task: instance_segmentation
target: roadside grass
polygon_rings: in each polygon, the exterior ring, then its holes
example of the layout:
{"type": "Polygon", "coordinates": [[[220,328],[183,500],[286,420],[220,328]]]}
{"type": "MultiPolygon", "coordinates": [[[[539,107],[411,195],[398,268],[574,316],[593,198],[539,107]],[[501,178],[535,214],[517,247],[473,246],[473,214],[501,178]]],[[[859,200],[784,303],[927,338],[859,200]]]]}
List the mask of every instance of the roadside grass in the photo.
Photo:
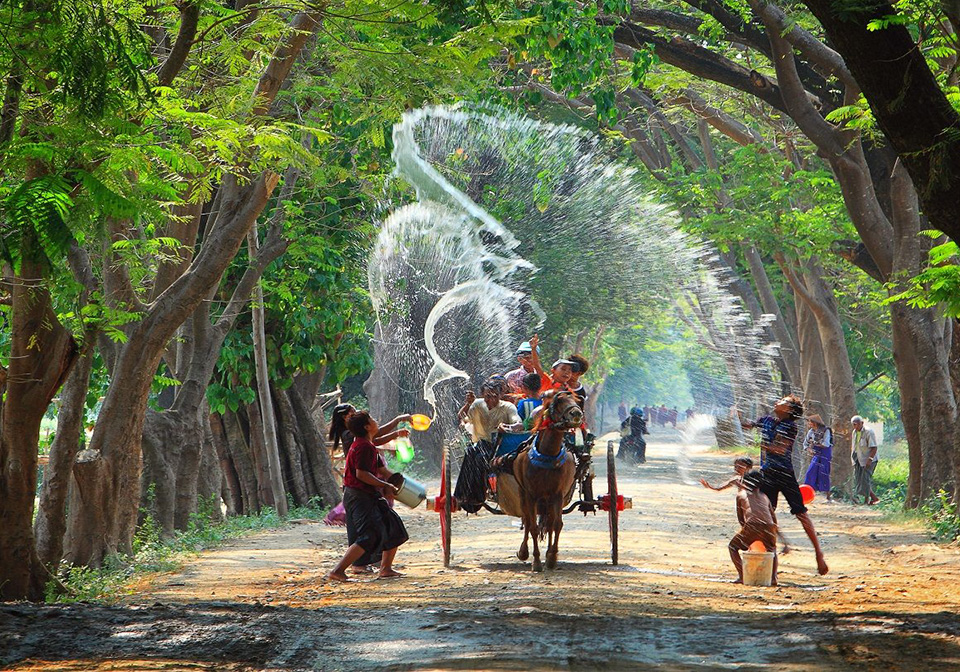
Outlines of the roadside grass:
{"type": "Polygon", "coordinates": [[[960,539],[960,511],[957,503],[944,490],[934,493],[913,510],[904,509],[905,504],[909,469],[905,441],[895,444],[902,447],[902,455],[889,460],[881,458],[874,475],[874,489],[880,500],[878,505],[887,513],[893,516],[914,520],[920,519],[930,530],[937,540],[951,542],[960,539]]]}
{"type": "Polygon", "coordinates": [[[319,501],[313,501],[306,507],[290,507],[288,517],[282,518],[271,508],[265,508],[258,514],[231,517],[215,523],[212,516],[212,502],[205,503],[199,512],[192,517],[187,530],[177,532],[171,540],[161,540],[160,527],[152,516],[147,515],[135,534],[132,555],[114,555],[107,558],[100,569],[62,566],[56,580],[47,583],[46,596],[47,603],[67,603],[87,601],[109,602],[134,592],[129,586],[137,580],[150,574],[177,570],[190,558],[201,551],[219,546],[226,541],[260,531],[281,528],[296,519],[321,520],[329,509],[319,505],[319,501]]]}

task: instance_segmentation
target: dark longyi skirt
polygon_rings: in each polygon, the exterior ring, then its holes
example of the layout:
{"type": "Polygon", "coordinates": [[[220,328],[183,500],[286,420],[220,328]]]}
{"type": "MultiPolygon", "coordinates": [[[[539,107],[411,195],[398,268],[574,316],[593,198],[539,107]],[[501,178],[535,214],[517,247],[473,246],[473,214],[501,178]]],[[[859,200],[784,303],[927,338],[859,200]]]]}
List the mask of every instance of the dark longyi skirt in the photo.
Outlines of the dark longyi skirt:
{"type": "Polygon", "coordinates": [[[395,548],[407,541],[409,537],[401,519],[381,495],[367,492],[349,487],[344,487],[344,502],[349,525],[355,533],[353,543],[357,543],[370,555],[395,548]]]}

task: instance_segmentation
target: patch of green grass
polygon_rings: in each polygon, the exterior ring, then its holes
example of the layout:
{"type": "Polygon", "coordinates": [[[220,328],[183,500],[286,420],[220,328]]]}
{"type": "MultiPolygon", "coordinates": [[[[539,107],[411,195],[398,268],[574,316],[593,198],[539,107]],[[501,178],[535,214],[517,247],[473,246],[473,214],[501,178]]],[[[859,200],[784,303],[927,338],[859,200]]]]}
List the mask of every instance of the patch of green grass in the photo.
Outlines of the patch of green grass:
{"type": "Polygon", "coordinates": [[[290,507],[287,518],[280,517],[273,508],[264,508],[259,514],[232,517],[220,522],[213,522],[213,502],[202,503],[199,512],[193,516],[186,530],[177,532],[172,539],[162,540],[160,526],[149,514],[135,534],[132,555],[116,555],[108,557],[101,568],[93,569],[82,567],[61,567],[57,581],[48,582],[46,602],[65,603],[83,601],[107,601],[129,593],[127,586],[136,578],[152,573],[176,570],[193,554],[219,545],[228,540],[259,531],[283,527],[291,519],[321,520],[329,509],[320,506],[319,501],[312,500],[306,507],[290,507]]]}
{"type": "Polygon", "coordinates": [[[874,491],[880,500],[878,506],[888,513],[903,513],[906,499],[907,483],[909,472],[909,465],[907,459],[886,459],[879,462],[874,473],[873,486],[874,491]]]}
{"type": "Polygon", "coordinates": [[[919,511],[929,522],[932,527],[934,535],[937,539],[945,541],[953,541],[960,538],[960,514],[956,500],[942,489],[929,498],[919,507],[919,511]]]}
{"type": "Polygon", "coordinates": [[[952,541],[960,538],[960,511],[956,502],[943,490],[932,495],[913,511],[905,509],[909,465],[906,442],[901,440],[889,448],[885,447],[875,471],[873,481],[875,492],[880,499],[879,506],[888,514],[896,518],[919,519],[929,527],[937,540],[952,541]]]}

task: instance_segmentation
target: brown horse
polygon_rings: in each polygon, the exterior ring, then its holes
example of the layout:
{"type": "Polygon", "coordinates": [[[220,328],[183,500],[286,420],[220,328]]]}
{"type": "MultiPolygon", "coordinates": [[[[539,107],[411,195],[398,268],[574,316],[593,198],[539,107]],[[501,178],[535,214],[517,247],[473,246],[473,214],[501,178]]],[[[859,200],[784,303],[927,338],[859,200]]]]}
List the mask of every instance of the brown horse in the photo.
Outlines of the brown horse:
{"type": "Polygon", "coordinates": [[[536,438],[535,443],[516,458],[513,470],[520,492],[524,538],[517,555],[522,562],[529,558],[528,537],[533,539],[533,571],[542,571],[538,541],[547,538],[546,565],[549,570],[557,565],[559,535],[563,525],[562,511],[566,496],[572,492],[576,470],[575,457],[564,448],[563,439],[568,430],[580,426],[584,415],[572,392],[557,392],[546,406],[534,431],[536,438]]]}

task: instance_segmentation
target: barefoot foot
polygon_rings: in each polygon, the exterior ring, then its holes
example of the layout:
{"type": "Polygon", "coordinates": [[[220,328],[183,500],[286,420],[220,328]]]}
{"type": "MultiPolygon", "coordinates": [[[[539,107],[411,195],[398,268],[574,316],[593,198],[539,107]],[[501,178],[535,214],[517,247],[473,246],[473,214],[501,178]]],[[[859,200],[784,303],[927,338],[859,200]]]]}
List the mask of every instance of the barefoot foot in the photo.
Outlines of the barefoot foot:
{"type": "Polygon", "coordinates": [[[386,579],[402,577],[403,574],[392,569],[381,569],[377,577],[379,579],[386,579]]]}
{"type": "Polygon", "coordinates": [[[821,575],[825,575],[829,572],[829,568],[822,555],[817,557],[818,573],[821,575]]]}
{"type": "Polygon", "coordinates": [[[327,580],[333,582],[342,582],[340,583],[353,582],[345,573],[341,572],[330,572],[326,577],[327,580]]]}

